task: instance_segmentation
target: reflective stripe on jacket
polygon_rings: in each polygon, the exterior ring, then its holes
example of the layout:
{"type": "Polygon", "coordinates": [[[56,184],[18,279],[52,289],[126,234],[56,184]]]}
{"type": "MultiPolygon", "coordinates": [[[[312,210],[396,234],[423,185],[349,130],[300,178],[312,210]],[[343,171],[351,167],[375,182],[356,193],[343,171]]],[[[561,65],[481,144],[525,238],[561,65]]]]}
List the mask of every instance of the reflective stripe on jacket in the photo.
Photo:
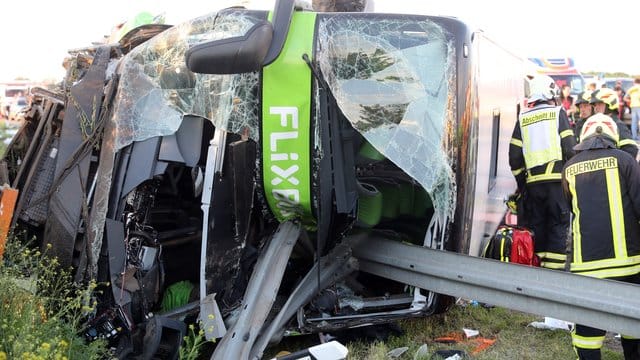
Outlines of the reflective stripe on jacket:
{"type": "Polygon", "coordinates": [[[517,181],[519,187],[525,183],[531,183],[545,181],[560,181],[563,163],[574,154],[573,147],[576,143],[573,131],[570,127],[566,111],[560,106],[554,106],[546,104],[539,104],[520,114],[512,135],[509,152],[509,159],[511,170],[517,181]]]}
{"type": "Polygon", "coordinates": [[[637,162],[628,154],[620,150],[611,148],[598,148],[580,152],[567,162],[563,171],[563,186],[574,215],[572,223],[573,241],[571,264],[571,272],[599,278],[610,278],[628,276],[640,273],[640,168],[637,162]]]}

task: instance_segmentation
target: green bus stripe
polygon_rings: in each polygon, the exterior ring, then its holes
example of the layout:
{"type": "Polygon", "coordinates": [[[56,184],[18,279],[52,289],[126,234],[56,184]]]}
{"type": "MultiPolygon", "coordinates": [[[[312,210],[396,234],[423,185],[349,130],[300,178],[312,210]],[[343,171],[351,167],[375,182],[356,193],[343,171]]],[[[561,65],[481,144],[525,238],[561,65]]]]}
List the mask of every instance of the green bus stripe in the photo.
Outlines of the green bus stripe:
{"type": "Polygon", "coordinates": [[[312,80],[311,71],[301,55],[306,54],[312,57],[316,13],[295,12],[283,50],[274,62],[263,68],[262,81],[262,137],[263,159],[263,179],[266,198],[271,210],[279,221],[283,221],[298,218],[302,220],[304,225],[312,226],[316,223],[312,213],[311,182],[311,102],[312,80]]]}

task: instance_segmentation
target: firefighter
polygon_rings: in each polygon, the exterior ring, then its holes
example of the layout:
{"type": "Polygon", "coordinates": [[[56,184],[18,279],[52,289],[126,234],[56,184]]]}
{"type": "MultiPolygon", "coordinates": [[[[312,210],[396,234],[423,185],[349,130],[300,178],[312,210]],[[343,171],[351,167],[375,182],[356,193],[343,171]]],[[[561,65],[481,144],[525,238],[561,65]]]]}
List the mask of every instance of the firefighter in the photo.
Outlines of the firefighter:
{"type": "Polygon", "coordinates": [[[576,137],[576,141],[579,141],[579,137],[580,131],[584,123],[589,117],[593,115],[593,107],[590,102],[592,97],[592,91],[586,90],[578,95],[575,104],[579,111],[579,116],[575,124],[574,131],[576,137]]]}
{"type": "MultiPolygon", "coordinates": [[[[572,230],[572,253],[569,259],[571,272],[588,276],[636,283],[640,282],[640,166],[629,154],[617,148],[618,135],[616,123],[609,116],[602,114],[594,114],[583,126],[579,144],[574,149],[579,152],[567,162],[563,170],[563,185],[567,206],[571,206],[573,215],[572,230]]],[[[605,338],[605,331],[577,324],[572,334],[572,343],[580,359],[600,359],[600,349],[605,338]]],[[[640,340],[622,336],[622,343],[625,359],[640,359],[640,340]]]]}
{"type": "Polygon", "coordinates": [[[535,251],[539,258],[541,266],[554,269],[563,269],[566,258],[565,243],[570,221],[570,210],[563,198],[561,182],[561,171],[564,164],[574,153],[573,147],[576,143],[573,131],[570,127],[566,112],[561,106],[557,106],[558,89],[552,78],[546,75],[537,75],[528,79],[529,96],[528,101],[528,108],[520,113],[513,132],[509,150],[509,163],[518,185],[518,192],[522,194],[523,215],[518,217],[519,225],[529,227],[535,234],[535,251]]]}
{"type": "Polygon", "coordinates": [[[622,150],[629,153],[635,160],[638,152],[638,147],[636,143],[633,139],[629,128],[618,118],[619,98],[617,93],[611,89],[607,88],[602,88],[593,92],[590,102],[594,108],[594,113],[600,113],[610,116],[617,126],[619,137],[618,147],[622,150]]]}

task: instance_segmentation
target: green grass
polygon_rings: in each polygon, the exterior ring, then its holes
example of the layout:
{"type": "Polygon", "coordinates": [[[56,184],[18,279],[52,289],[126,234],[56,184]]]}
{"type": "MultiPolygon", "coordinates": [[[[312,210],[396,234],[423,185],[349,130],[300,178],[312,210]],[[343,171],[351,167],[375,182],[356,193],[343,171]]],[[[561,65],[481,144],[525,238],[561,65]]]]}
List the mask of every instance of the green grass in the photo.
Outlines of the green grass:
{"type": "MultiPolygon", "coordinates": [[[[561,330],[541,330],[527,325],[534,321],[544,321],[541,317],[497,307],[487,308],[480,306],[454,306],[447,313],[419,319],[413,319],[399,322],[404,334],[398,337],[393,336],[382,342],[366,342],[360,341],[344,343],[349,349],[348,359],[387,360],[391,358],[386,354],[395,348],[409,347],[409,349],[397,359],[411,360],[420,346],[426,344],[428,348],[428,355],[417,359],[430,359],[437,350],[454,349],[463,350],[470,355],[474,349],[474,343],[467,341],[451,344],[438,343],[435,339],[454,332],[462,333],[463,327],[478,330],[481,337],[495,339],[495,343],[484,350],[470,356],[471,359],[486,360],[510,360],[514,359],[525,360],[545,360],[576,359],[577,357],[571,345],[570,332],[561,330]]],[[[287,339],[267,351],[268,358],[273,357],[279,351],[284,350],[292,352],[318,343],[317,336],[312,335],[294,339],[287,339]]],[[[620,342],[616,340],[607,342],[602,352],[604,360],[624,360],[621,350],[613,349],[620,342]]]]}
{"type": "MultiPolygon", "coordinates": [[[[0,261],[0,360],[16,359],[29,360],[95,360],[112,358],[104,340],[87,342],[81,335],[86,320],[95,313],[97,304],[95,297],[96,285],[93,281],[85,285],[73,283],[69,272],[59,266],[57,260],[42,253],[38,250],[22,244],[13,237],[7,241],[4,257],[0,261]]],[[[208,342],[204,339],[204,332],[191,324],[179,350],[180,360],[192,360],[199,359],[201,350],[208,342]]]]}
{"type": "MultiPolygon", "coordinates": [[[[384,343],[375,343],[371,344],[357,343],[349,343],[350,359],[388,359],[387,352],[398,347],[406,346],[410,349],[399,359],[413,359],[418,348],[423,344],[427,344],[430,355],[422,358],[429,359],[436,350],[447,349],[460,349],[471,355],[474,349],[474,344],[468,341],[452,344],[443,344],[434,341],[437,338],[453,332],[462,332],[462,328],[477,329],[482,337],[497,340],[493,345],[471,357],[475,359],[487,360],[492,359],[534,359],[538,360],[575,359],[576,356],[571,345],[570,333],[562,330],[546,330],[536,329],[527,325],[534,321],[541,321],[540,317],[502,308],[487,308],[479,306],[455,306],[449,312],[424,319],[415,319],[404,321],[400,324],[405,333],[402,337],[393,337],[384,343]]],[[[623,359],[623,355],[605,347],[603,351],[603,360],[623,359]]]]}
{"type": "Polygon", "coordinates": [[[0,263],[0,326],[0,360],[9,359],[43,360],[86,359],[102,359],[109,355],[103,341],[88,343],[79,335],[84,318],[95,310],[95,301],[92,295],[96,285],[79,286],[71,283],[69,273],[59,267],[56,259],[46,256],[37,250],[21,245],[16,241],[9,239],[3,259],[0,263]]]}
{"type": "Polygon", "coordinates": [[[4,156],[7,146],[4,141],[7,139],[11,138],[13,135],[8,132],[8,128],[4,120],[0,118],[0,156],[4,156]]]}

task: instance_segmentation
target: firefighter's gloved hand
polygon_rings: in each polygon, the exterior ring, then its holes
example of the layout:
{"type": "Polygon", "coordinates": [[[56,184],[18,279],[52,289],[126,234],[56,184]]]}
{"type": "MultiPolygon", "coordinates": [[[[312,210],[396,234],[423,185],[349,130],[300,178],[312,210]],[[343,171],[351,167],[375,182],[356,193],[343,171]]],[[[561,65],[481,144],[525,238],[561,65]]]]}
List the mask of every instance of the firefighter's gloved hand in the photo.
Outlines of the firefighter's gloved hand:
{"type": "Polygon", "coordinates": [[[515,193],[510,195],[509,196],[506,201],[506,204],[508,208],[512,214],[517,215],[518,211],[518,201],[519,201],[521,197],[521,193],[519,191],[515,193]]]}

